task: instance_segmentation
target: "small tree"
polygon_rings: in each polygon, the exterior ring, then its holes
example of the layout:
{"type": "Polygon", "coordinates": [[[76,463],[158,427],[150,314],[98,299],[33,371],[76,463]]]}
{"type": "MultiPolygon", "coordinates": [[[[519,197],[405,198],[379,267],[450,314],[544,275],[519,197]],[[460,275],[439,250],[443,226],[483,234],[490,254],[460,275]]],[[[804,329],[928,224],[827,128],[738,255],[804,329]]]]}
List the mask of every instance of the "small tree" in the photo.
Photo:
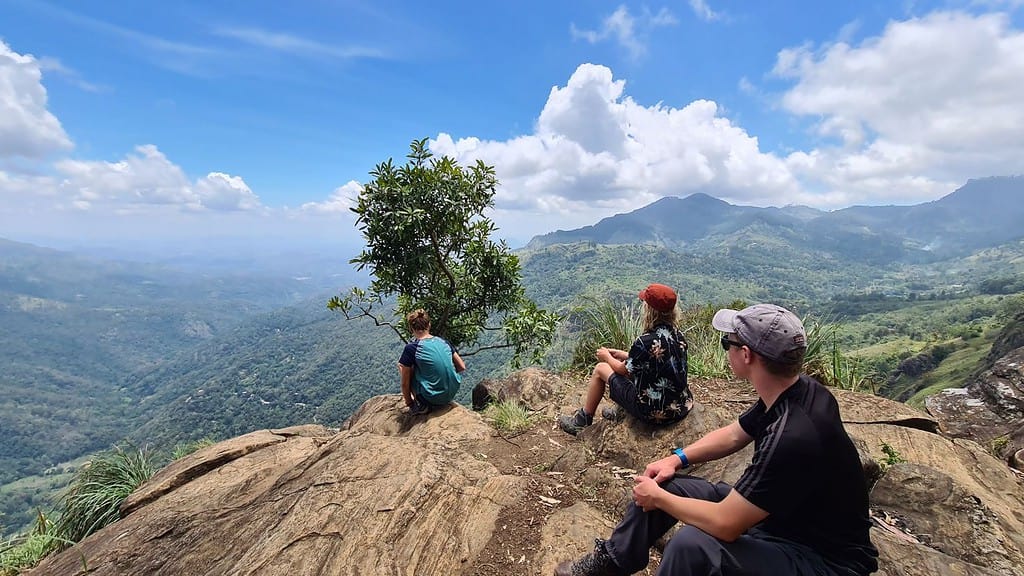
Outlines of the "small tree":
{"type": "Polygon", "coordinates": [[[490,348],[512,348],[514,366],[526,352],[536,361],[551,343],[559,317],[540,308],[525,296],[521,282],[519,260],[503,241],[495,242],[490,237],[497,227],[482,213],[492,206],[498,182],[493,168],[478,160],[474,166],[465,169],[450,157],[435,158],[423,140],[413,140],[406,165],[396,168],[390,159],[370,172],[373,180],[364,187],[353,210],[357,215],[356,225],[365,239],[366,247],[352,262],[360,270],[368,268],[373,278],[369,289],[354,288],[347,296],[330,298],[328,308],[342,312],[346,318],[371,317],[377,325],[389,325],[404,342],[411,337],[403,317],[413,309],[425,308],[431,316],[433,333],[446,339],[465,356],[490,348]],[[396,307],[384,316],[376,309],[389,297],[396,297],[396,307]],[[502,330],[504,337],[480,343],[481,332],[502,330]],[[500,325],[488,325],[490,319],[500,320],[500,325]],[[476,347],[463,352],[462,347],[476,347]]]}

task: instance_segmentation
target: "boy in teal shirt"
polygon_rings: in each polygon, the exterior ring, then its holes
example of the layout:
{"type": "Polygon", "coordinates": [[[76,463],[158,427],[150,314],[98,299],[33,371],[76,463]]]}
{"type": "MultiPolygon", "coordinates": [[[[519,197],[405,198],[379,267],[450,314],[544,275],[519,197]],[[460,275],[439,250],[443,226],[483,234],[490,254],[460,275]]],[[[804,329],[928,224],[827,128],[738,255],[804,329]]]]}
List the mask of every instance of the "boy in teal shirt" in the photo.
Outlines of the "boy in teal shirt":
{"type": "Polygon", "coordinates": [[[402,395],[412,415],[424,414],[430,411],[432,407],[442,406],[453,400],[460,387],[465,364],[449,343],[442,338],[430,334],[430,317],[424,309],[417,309],[408,315],[407,320],[414,337],[405,347],[399,361],[402,395]]]}

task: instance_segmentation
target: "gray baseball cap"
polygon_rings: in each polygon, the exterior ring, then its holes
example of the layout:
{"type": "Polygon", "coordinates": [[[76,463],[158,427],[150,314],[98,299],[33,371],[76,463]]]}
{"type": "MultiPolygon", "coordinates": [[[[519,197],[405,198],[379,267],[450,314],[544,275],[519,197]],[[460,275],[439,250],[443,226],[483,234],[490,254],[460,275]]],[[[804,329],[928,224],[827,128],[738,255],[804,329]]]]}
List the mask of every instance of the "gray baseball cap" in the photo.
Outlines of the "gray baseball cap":
{"type": "Polygon", "coordinates": [[[736,334],[750,349],[762,356],[781,363],[793,363],[792,353],[800,349],[806,348],[806,333],[801,321],[797,316],[788,310],[779,306],[770,304],[756,304],[739,311],[728,309],[719,310],[713,318],[712,324],[715,329],[723,332],[736,334]]]}

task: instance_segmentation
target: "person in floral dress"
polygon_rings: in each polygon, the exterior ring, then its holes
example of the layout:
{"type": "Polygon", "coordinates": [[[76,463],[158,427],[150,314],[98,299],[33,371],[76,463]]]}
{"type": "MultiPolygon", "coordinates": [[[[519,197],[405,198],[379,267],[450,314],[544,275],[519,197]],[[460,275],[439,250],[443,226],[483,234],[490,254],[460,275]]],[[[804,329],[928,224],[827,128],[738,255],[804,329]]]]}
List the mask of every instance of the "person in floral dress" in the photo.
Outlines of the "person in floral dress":
{"type": "Polygon", "coordinates": [[[597,408],[607,389],[617,408],[605,410],[604,417],[620,419],[625,412],[642,421],[656,425],[670,424],[684,419],[692,406],[692,395],[687,382],[687,342],[677,326],[676,294],[671,287],[661,284],[651,284],[639,293],[639,297],[644,303],[643,333],[636,339],[628,352],[604,347],[596,351],[597,364],[591,376],[583,406],[571,415],[561,415],[558,419],[559,426],[566,432],[574,435],[592,423],[597,408]]]}

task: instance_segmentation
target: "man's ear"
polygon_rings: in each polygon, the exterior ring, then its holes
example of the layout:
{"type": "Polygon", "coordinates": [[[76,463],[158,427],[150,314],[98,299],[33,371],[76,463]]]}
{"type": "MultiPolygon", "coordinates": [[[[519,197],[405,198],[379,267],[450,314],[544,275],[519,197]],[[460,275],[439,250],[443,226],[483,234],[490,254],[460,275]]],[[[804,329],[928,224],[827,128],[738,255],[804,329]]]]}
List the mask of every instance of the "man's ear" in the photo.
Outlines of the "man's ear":
{"type": "Polygon", "coordinates": [[[748,346],[742,346],[741,350],[743,357],[744,364],[751,365],[754,363],[756,354],[753,353],[748,346]]]}

